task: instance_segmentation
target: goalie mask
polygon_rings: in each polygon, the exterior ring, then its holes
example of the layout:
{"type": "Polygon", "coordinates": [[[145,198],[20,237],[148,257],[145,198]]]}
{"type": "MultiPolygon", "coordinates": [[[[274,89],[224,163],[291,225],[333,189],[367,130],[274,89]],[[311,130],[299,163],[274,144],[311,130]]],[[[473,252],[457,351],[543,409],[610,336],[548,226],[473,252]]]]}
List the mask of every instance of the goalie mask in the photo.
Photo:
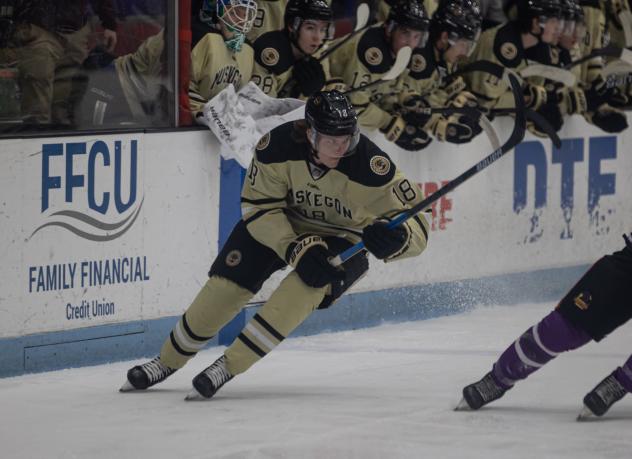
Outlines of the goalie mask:
{"type": "Polygon", "coordinates": [[[244,42],[247,34],[253,25],[257,10],[257,5],[255,0],[204,0],[200,14],[200,21],[217,25],[220,21],[226,29],[233,35],[229,38],[225,38],[224,42],[229,49],[234,52],[239,52],[244,42]]]}
{"type": "Polygon", "coordinates": [[[463,47],[464,55],[469,56],[472,52],[481,32],[482,21],[480,9],[477,2],[471,0],[447,0],[440,3],[438,8],[433,15],[430,24],[431,40],[437,41],[443,32],[447,32],[450,46],[459,45],[463,47]]]}
{"type": "Polygon", "coordinates": [[[301,27],[305,22],[314,21],[323,21],[327,23],[327,28],[324,40],[329,40],[333,39],[335,30],[332,10],[324,0],[289,0],[284,12],[284,23],[293,44],[305,54],[298,44],[299,35],[301,27]]]}
{"type": "Polygon", "coordinates": [[[428,37],[428,32],[430,20],[422,1],[420,0],[401,0],[392,6],[385,24],[387,33],[390,36],[396,27],[406,28],[422,32],[422,35],[417,47],[422,48],[426,45],[428,37]]]}
{"type": "Polygon", "coordinates": [[[308,138],[314,157],[322,161],[319,157],[319,152],[322,140],[330,142],[333,146],[336,142],[345,145],[345,149],[335,154],[338,159],[353,154],[358,144],[360,136],[357,117],[355,110],[345,95],[338,91],[320,91],[311,96],[307,102],[305,112],[305,119],[310,130],[308,138]]]}

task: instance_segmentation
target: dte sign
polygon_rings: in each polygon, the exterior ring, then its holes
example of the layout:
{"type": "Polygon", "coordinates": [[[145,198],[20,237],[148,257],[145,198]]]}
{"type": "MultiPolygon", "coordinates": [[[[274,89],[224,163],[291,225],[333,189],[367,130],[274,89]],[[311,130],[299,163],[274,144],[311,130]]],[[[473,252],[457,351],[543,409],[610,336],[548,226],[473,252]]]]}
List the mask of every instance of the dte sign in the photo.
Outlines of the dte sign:
{"type": "Polygon", "coordinates": [[[42,152],[42,213],[49,208],[49,196],[52,190],[64,188],[65,203],[73,203],[73,190],[84,188],[89,208],[102,214],[106,214],[110,206],[110,201],[112,193],[115,207],[119,214],[130,208],[136,200],[137,188],[137,166],[138,160],[136,140],[132,139],[129,154],[125,161],[130,166],[128,199],[125,203],[123,199],[122,186],[122,172],[123,158],[121,141],[115,141],[113,159],[108,144],[102,141],[95,141],[89,149],[86,142],[44,144],[42,152]],[[102,191],[98,193],[95,185],[98,176],[104,176],[104,170],[113,166],[113,183],[106,185],[99,183],[99,190],[107,189],[111,191],[102,191]],[[51,165],[52,161],[63,161],[64,175],[51,175],[51,165]],[[77,157],[87,154],[87,171],[83,173],[77,173],[77,157]]]}
{"type": "MultiPolygon", "coordinates": [[[[528,172],[531,167],[534,171],[535,183],[534,195],[536,209],[547,206],[547,184],[549,170],[546,152],[542,143],[538,141],[528,141],[516,146],[514,166],[514,196],[513,209],[515,213],[519,213],[527,205],[528,191],[528,172]]],[[[617,158],[617,139],[613,136],[606,137],[596,137],[588,139],[588,189],[587,200],[588,210],[591,215],[599,203],[600,197],[608,195],[614,195],[616,187],[616,177],[614,173],[602,173],[603,162],[617,158]]],[[[585,162],[585,142],[583,138],[563,139],[561,149],[553,148],[551,163],[561,165],[561,205],[562,209],[574,208],[575,163],[585,162]]]]}

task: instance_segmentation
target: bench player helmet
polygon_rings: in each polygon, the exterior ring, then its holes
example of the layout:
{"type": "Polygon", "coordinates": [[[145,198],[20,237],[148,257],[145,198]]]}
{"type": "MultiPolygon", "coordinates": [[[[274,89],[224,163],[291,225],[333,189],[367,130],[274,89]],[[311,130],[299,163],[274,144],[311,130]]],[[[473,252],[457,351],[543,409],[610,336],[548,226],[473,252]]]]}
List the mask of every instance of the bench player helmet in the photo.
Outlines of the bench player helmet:
{"type": "Polygon", "coordinates": [[[547,19],[555,18],[561,20],[563,19],[562,14],[562,9],[560,0],[517,0],[517,9],[518,19],[522,32],[531,32],[532,22],[534,18],[538,19],[542,30],[547,19]]]}
{"type": "Polygon", "coordinates": [[[333,90],[331,91],[321,91],[317,92],[308,99],[305,111],[305,118],[308,125],[312,132],[309,140],[314,150],[317,150],[318,140],[318,135],[322,134],[330,136],[350,136],[350,143],[345,156],[351,155],[355,150],[359,141],[360,134],[358,124],[358,119],[355,110],[345,95],[339,91],[333,90]]]}
{"type": "Polygon", "coordinates": [[[478,3],[472,0],[445,0],[439,4],[438,8],[434,13],[430,22],[430,32],[432,40],[437,40],[443,31],[448,32],[448,40],[451,45],[460,40],[471,42],[470,50],[472,50],[481,33],[482,21],[481,13],[478,3]]]}
{"type": "Polygon", "coordinates": [[[323,0],[289,0],[285,8],[284,19],[285,28],[289,31],[292,42],[296,44],[298,37],[298,33],[304,21],[309,20],[316,20],[328,22],[328,29],[325,39],[329,40],[333,39],[335,30],[333,20],[333,12],[327,3],[323,0]]]}
{"type": "Polygon", "coordinates": [[[423,32],[422,38],[418,47],[424,47],[428,38],[428,32],[430,24],[430,18],[421,0],[399,0],[392,5],[386,23],[387,30],[392,31],[397,26],[404,27],[423,32]]]}

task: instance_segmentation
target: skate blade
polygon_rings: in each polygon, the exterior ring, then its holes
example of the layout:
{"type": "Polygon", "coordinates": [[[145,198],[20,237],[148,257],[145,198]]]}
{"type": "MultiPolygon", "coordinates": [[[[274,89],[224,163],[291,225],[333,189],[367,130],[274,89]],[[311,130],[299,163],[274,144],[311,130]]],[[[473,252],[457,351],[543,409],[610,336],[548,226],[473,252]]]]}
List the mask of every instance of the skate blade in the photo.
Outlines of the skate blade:
{"type": "Polygon", "coordinates": [[[127,392],[136,391],[137,389],[127,380],[126,380],[119,390],[119,392],[127,392]]]}
{"type": "Polygon", "coordinates": [[[592,411],[588,408],[584,406],[579,414],[576,419],[579,422],[587,421],[589,420],[596,419],[596,417],[592,411]]]}
{"type": "Polygon", "coordinates": [[[454,411],[473,411],[465,399],[466,398],[462,398],[458,405],[454,408],[454,411]]]}
{"type": "Polygon", "coordinates": [[[203,401],[210,400],[203,396],[194,388],[186,395],[186,396],[184,400],[187,401],[203,401]]]}

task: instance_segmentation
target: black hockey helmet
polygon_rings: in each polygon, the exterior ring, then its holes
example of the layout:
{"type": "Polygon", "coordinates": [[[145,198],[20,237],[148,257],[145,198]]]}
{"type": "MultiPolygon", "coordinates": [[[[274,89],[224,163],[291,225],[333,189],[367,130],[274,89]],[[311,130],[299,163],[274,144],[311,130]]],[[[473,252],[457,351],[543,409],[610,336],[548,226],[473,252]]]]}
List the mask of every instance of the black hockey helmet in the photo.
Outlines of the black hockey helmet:
{"type": "Polygon", "coordinates": [[[548,19],[552,18],[563,19],[562,14],[562,6],[560,0],[517,0],[517,8],[518,20],[521,25],[521,29],[525,32],[529,32],[531,30],[532,18],[544,19],[548,19]]]}
{"type": "Polygon", "coordinates": [[[387,24],[408,27],[408,28],[425,32],[429,29],[430,19],[422,1],[420,0],[400,0],[392,4],[387,20],[387,24]]]}
{"type": "Polygon", "coordinates": [[[480,8],[477,2],[472,0],[445,0],[440,2],[438,7],[432,16],[430,23],[431,38],[435,41],[442,32],[448,32],[450,39],[453,40],[463,39],[472,41],[476,41],[480,34],[482,23],[480,8]]]}
{"type": "Polygon", "coordinates": [[[326,39],[332,39],[334,34],[333,12],[329,5],[323,0],[289,0],[286,6],[284,14],[284,23],[286,29],[293,28],[292,35],[296,34],[305,20],[319,20],[329,22],[329,28],[326,39]]]}
{"type": "Polygon", "coordinates": [[[316,134],[322,134],[332,136],[343,136],[347,135],[351,136],[351,141],[347,154],[351,154],[357,145],[359,140],[359,131],[357,114],[353,106],[344,94],[336,90],[329,91],[319,91],[315,93],[308,99],[305,110],[305,117],[308,127],[312,129],[312,138],[309,140],[315,149],[317,142],[316,134]]]}

